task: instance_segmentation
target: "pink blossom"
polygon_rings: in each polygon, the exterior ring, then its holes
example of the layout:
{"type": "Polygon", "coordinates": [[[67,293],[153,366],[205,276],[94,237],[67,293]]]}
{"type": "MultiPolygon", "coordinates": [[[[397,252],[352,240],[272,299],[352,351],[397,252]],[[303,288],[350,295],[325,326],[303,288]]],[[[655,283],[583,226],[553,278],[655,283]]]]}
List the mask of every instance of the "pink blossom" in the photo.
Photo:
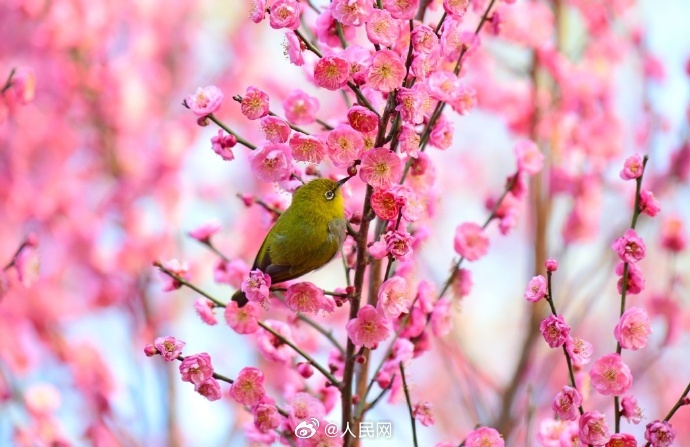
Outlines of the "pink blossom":
{"type": "Polygon", "coordinates": [[[576,420],[579,415],[578,408],[582,402],[582,396],[578,390],[569,386],[563,386],[562,390],[558,393],[554,399],[552,406],[553,411],[562,419],[567,420],[576,420]]]}
{"type": "Polygon", "coordinates": [[[312,135],[306,135],[295,131],[289,141],[289,145],[291,149],[294,160],[299,161],[303,161],[316,164],[320,163],[323,159],[326,152],[327,148],[321,137],[312,135]]]}
{"type": "Polygon", "coordinates": [[[269,112],[269,97],[266,93],[255,87],[249,86],[246,90],[245,95],[242,99],[241,106],[241,113],[247,118],[251,120],[255,120],[267,115],[269,112]]]}
{"type": "Polygon", "coordinates": [[[393,46],[398,39],[399,33],[399,26],[397,20],[392,17],[389,11],[380,9],[374,9],[366,23],[366,33],[368,38],[371,43],[388,47],[393,46]]]}
{"type": "Polygon", "coordinates": [[[221,399],[221,391],[220,386],[218,382],[215,378],[211,377],[204,382],[200,384],[195,384],[195,391],[203,396],[210,401],[215,401],[221,399]]]}
{"type": "Polygon", "coordinates": [[[611,435],[609,442],[604,447],[637,447],[637,442],[634,436],[629,434],[621,433],[616,433],[611,435]]]}
{"type": "Polygon", "coordinates": [[[516,155],[518,170],[526,173],[532,175],[539,173],[542,170],[544,162],[544,156],[534,142],[530,140],[524,140],[517,143],[514,147],[514,151],[516,155]]]}
{"type": "Polygon", "coordinates": [[[179,369],[183,381],[192,383],[196,385],[202,384],[213,376],[213,369],[210,356],[206,353],[201,353],[186,357],[180,364],[179,369]]]}
{"type": "MultiPolygon", "coordinates": [[[[330,47],[340,47],[341,44],[337,24],[338,22],[333,18],[330,8],[325,8],[316,21],[316,34],[320,43],[330,47]]],[[[351,41],[355,36],[355,28],[353,27],[340,25],[340,28],[346,41],[351,41]]]]}
{"type": "Polygon", "coordinates": [[[675,429],[673,429],[671,423],[667,421],[661,421],[657,420],[647,424],[644,436],[645,440],[649,441],[652,447],[668,447],[672,446],[677,433],[675,429]]]}
{"type": "Polygon", "coordinates": [[[415,75],[417,79],[424,82],[437,70],[442,61],[438,50],[430,53],[419,53],[413,54],[413,58],[411,66],[411,72],[415,75]]]}
{"type": "Polygon", "coordinates": [[[647,190],[643,189],[640,192],[640,201],[639,208],[640,212],[652,217],[656,216],[661,210],[660,205],[653,193],[647,190]]]}
{"type": "Polygon", "coordinates": [[[540,421],[536,436],[537,441],[544,447],[561,447],[560,437],[567,434],[575,423],[570,421],[556,420],[549,418],[545,418],[540,421]]]}
{"type": "Polygon", "coordinates": [[[464,268],[460,268],[457,272],[455,276],[451,285],[454,295],[458,298],[462,298],[469,295],[472,289],[473,284],[471,271],[464,268]]]}
{"type": "Polygon", "coordinates": [[[570,327],[566,323],[563,316],[550,315],[542,321],[540,325],[540,330],[545,340],[552,349],[563,345],[567,339],[570,331],[570,327]]]}
{"type": "Polygon", "coordinates": [[[318,60],[314,67],[314,78],[317,86],[333,91],[337,90],[344,86],[347,82],[349,77],[349,65],[347,61],[337,56],[325,56],[318,60]]]}
{"type": "Polygon", "coordinates": [[[254,415],[254,424],[258,430],[264,433],[267,433],[277,429],[280,425],[282,417],[273,403],[260,403],[251,408],[254,415]]]}
{"type": "Polygon", "coordinates": [[[314,418],[321,420],[325,415],[325,409],[323,405],[319,400],[305,392],[298,392],[290,400],[287,408],[290,425],[294,428],[302,421],[314,418]]]}
{"type": "Polygon", "coordinates": [[[402,85],[406,75],[406,69],[404,64],[399,55],[393,51],[389,50],[380,50],[375,53],[372,59],[371,64],[367,71],[366,78],[367,85],[375,90],[386,93],[390,92],[402,85]]]}
{"type": "Polygon", "coordinates": [[[271,277],[258,269],[250,271],[249,276],[242,284],[241,289],[246,295],[249,301],[254,301],[264,306],[265,306],[269,296],[269,290],[271,283],[271,277]]]}
{"type": "Polygon", "coordinates": [[[427,81],[428,92],[430,97],[438,101],[448,102],[452,102],[458,99],[458,93],[461,84],[457,76],[452,72],[444,70],[439,70],[430,75],[427,81]]]}
{"type": "Polygon", "coordinates": [[[58,410],[61,404],[61,393],[54,385],[47,383],[39,383],[30,386],[24,393],[24,403],[27,409],[32,416],[39,420],[43,417],[49,417],[58,410]]]}
{"type": "Polygon", "coordinates": [[[432,312],[430,320],[433,335],[437,337],[441,337],[446,335],[450,332],[452,325],[451,304],[449,300],[445,299],[440,299],[436,301],[432,312]]]}
{"type": "Polygon", "coordinates": [[[266,6],[266,0],[252,0],[251,8],[250,13],[250,18],[253,22],[258,24],[265,18],[266,6]]]}
{"type": "Polygon", "coordinates": [[[398,205],[401,206],[402,217],[408,222],[415,222],[420,219],[425,210],[424,204],[421,201],[414,189],[406,185],[402,185],[395,183],[389,190],[394,193],[398,205]]]}
{"type": "Polygon", "coordinates": [[[586,412],[580,417],[579,424],[579,432],[580,440],[585,444],[590,444],[596,446],[602,446],[608,442],[611,436],[604,415],[597,411],[589,411],[591,412],[586,412]]]}
{"type": "Polygon", "coordinates": [[[481,427],[468,433],[465,439],[465,447],[504,447],[505,445],[504,441],[498,431],[489,427],[481,427]]]}
{"type": "Polygon", "coordinates": [[[525,299],[531,302],[537,302],[543,298],[547,296],[547,280],[541,275],[539,275],[534,277],[529,281],[526,289],[524,293],[525,299]]]}
{"type": "Polygon", "coordinates": [[[457,253],[468,261],[475,261],[487,254],[489,246],[489,239],[481,226],[473,222],[465,222],[456,228],[454,240],[454,248],[457,253]]]}
{"type": "Polygon", "coordinates": [[[398,261],[407,261],[411,256],[413,252],[412,245],[416,239],[408,233],[403,231],[388,231],[383,237],[386,244],[386,251],[398,261]]]}
{"type": "Polygon", "coordinates": [[[25,105],[30,103],[35,98],[36,84],[36,77],[33,69],[26,67],[20,67],[15,72],[11,82],[11,89],[10,91],[19,104],[25,105]]]}
{"type": "MultiPolygon", "coordinates": [[[[189,268],[187,263],[180,263],[177,259],[173,259],[162,264],[163,268],[177,276],[185,280],[189,280],[190,279],[188,271],[189,268]]],[[[164,272],[161,272],[162,278],[164,282],[163,291],[170,291],[178,289],[182,286],[181,282],[164,272]]]]}
{"type": "MultiPolygon", "coordinates": [[[[418,124],[422,122],[424,118],[422,107],[423,103],[428,97],[426,90],[416,89],[410,89],[402,87],[397,90],[396,99],[397,104],[395,110],[399,112],[402,120],[407,124],[418,124]]],[[[415,130],[411,126],[410,129],[415,130]]]]}
{"type": "Polygon", "coordinates": [[[286,39],[284,45],[284,54],[286,54],[289,60],[293,65],[300,66],[304,65],[304,59],[303,52],[305,49],[304,43],[299,39],[295,33],[291,31],[287,31],[285,34],[286,39]]]}
{"type": "Polygon", "coordinates": [[[454,132],[454,126],[451,121],[444,119],[439,119],[432,129],[429,138],[429,144],[434,147],[443,150],[447,149],[452,144],[454,132]]]}
{"type": "Polygon", "coordinates": [[[590,375],[593,387],[602,395],[609,395],[620,396],[629,390],[632,385],[633,379],[630,369],[621,359],[620,355],[616,353],[612,353],[604,356],[597,360],[593,365],[590,371],[590,375]]]}
{"type": "Polygon", "coordinates": [[[215,282],[219,283],[228,284],[237,289],[241,288],[241,285],[244,280],[249,274],[249,267],[243,259],[236,259],[229,262],[219,258],[214,265],[213,270],[213,277],[215,282]]]}
{"type": "Polygon", "coordinates": [[[223,92],[212,84],[211,86],[201,87],[198,88],[195,94],[187,96],[185,101],[187,105],[192,111],[192,112],[198,116],[205,116],[215,112],[220,108],[223,98],[223,92]]]}
{"type": "Polygon", "coordinates": [[[470,2],[470,0],[443,0],[443,7],[445,12],[455,18],[460,19],[463,17],[467,10],[470,2]]]}
{"type": "Polygon", "coordinates": [[[617,252],[621,260],[628,263],[634,263],[639,261],[644,258],[646,251],[646,247],[642,238],[638,236],[634,229],[627,229],[623,236],[618,239],[612,244],[612,248],[617,252]]]}
{"type": "Polygon", "coordinates": [[[414,51],[420,53],[430,53],[438,47],[439,41],[438,37],[432,28],[427,25],[421,24],[417,24],[414,28],[411,34],[412,43],[414,51]]]}
{"type": "Polygon", "coordinates": [[[212,150],[221,157],[224,161],[230,161],[234,159],[234,154],[231,149],[233,147],[238,143],[236,137],[230,134],[224,134],[223,130],[219,129],[217,135],[211,138],[212,150]]]}
{"type": "Polygon", "coordinates": [[[392,220],[396,219],[400,211],[400,207],[396,200],[396,196],[391,191],[383,189],[375,189],[371,196],[370,201],[371,206],[375,213],[380,219],[387,220],[392,220]]]}
{"type": "Polygon", "coordinates": [[[384,235],[381,235],[380,239],[369,246],[369,253],[372,258],[377,259],[382,259],[388,255],[387,246],[386,241],[385,243],[384,235]]]}
{"type": "Polygon", "coordinates": [[[229,301],[224,310],[224,317],[227,324],[236,332],[240,334],[247,334],[256,332],[259,328],[258,324],[259,308],[254,302],[247,302],[241,309],[235,301],[229,301]]]}
{"type": "Polygon", "coordinates": [[[454,99],[448,103],[457,114],[462,115],[467,115],[477,104],[477,95],[476,91],[473,87],[463,84],[459,84],[454,95],[454,99]]]}
{"type": "MultiPolygon", "coordinates": [[[[30,287],[38,280],[40,268],[40,262],[39,251],[35,246],[26,243],[15,257],[13,261],[13,265],[17,273],[18,278],[21,284],[25,287],[30,287]]],[[[169,291],[174,289],[168,289],[166,285],[163,291],[169,291]]],[[[174,262],[174,260],[169,262],[174,262]]]]}
{"type": "Polygon", "coordinates": [[[357,27],[365,24],[374,10],[371,1],[365,0],[333,0],[330,9],[333,17],[344,25],[357,27]]]}
{"type": "Polygon", "coordinates": [[[268,115],[260,118],[260,127],[266,139],[267,140],[272,143],[285,143],[289,138],[291,130],[288,124],[281,118],[274,116],[268,115]]]}
{"type": "Polygon", "coordinates": [[[420,422],[424,426],[431,426],[435,424],[435,420],[432,411],[432,405],[429,401],[424,401],[416,404],[413,408],[413,414],[414,418],[420,422]]]}
{"type": "Polygon", "coordinates": [[[286,28],[292,30],[298,29],[300,25],[300,4],[295,0],[276,0],[270,8],[270,17],[269,15],[270,26],[275,29],[279,29],[286,28]]]}
{"type": "Polygon", "coordinates": [[[321,288],[319,288],[310,282],[301,282],[289,286],[285,294],[285,302],[289,308],[295,312],[306,313],[316,313],[320,310],[327,312],[332,312],[335,308],[335,303],[332,298],[326,296],[321,288]]]}
{"type": "Polygon", "coordinates": [[[281,339],[292,340],[292,332],[290,328],[287,324],[280,321],[272,320],[266,320],[264,324],[282,337],[282,339],[276,336],[264,328],[260,328],[257,332],[256,343],[258,351],[266,358],[275,362],[284,363],[290,361],[295,355],[295,351],[281,339]]]}
{"type": "Polygon", "coordinates": [[[382,4],[384,9],[390,12],[392,16],[397,19],[408,20],[413,19],[419,5],[419,0],[383,0],[382,4]]]}
{"type": "MultiPolygon", "coordinates": [[[[632,295],[641,293],[645,287],[645,280],[639,267],[635,264],[628,264],[628,274],[626,288],[627,294],[632,295]]],[[[627,265],[623,262],[621,262],[616,266],[615,273],[621,277],[617,283],[618,292],[622,294],[624,266],[627,265]]]]}
{"type": "Polygon", "coordinates": [[[290,176],[292,165],[291,161],[292,157],[290,148],[287,144],[281,143],[272,143],[266,142],[249,153],[249,157],[250,165],[252,170],[260,180],[267,182],[286,181],[290,176]]]}
{"type": "Polygon", "coordinates": [[[582,366],[589,363],[593,352],[593,347],[591,343],[580,338],[568,337],[566,341],[566,349],[572,361],[575,366],[582,366]]]}
{"type": "Polygon", "coordinates": [[[250,407],[261,401],[266,394],[266,391],[263,384],[265,379],[262,371],[253,367],[244,367],[238,374],[234,382],[231,386],[229,392],[230,397],[239,403],[250,407]]]}
{"type": "Polygon", "coordinates": [[[364,150],[364,140],[361,134],[348,125],[341,124],[329,133],[327,139],[327,144],[330,158],[337,167],[346,167],[359,158],[364,150]]]}
{"type": "Polygon", "coordinates": [[[378,293],[377,309],[386,317],[390,319],[399,317],[403,313],[408,313],[412,300],[407,289],[407,282],[403,277],[397,276],[393,276],[381,284],[378,293]]]}
{"type": "Polygon", "coordinates": [[[403,123],[402,128],[398,136],[399,140],[399,148],[401,152],[413,158],[418,158],[418,152],[421,140],[421,136],[414,130],[414,127],[407,123],[403,123]]]}
{"type": "Polygon", "coordinates": [[[625,160],[623,168],[620,172],[620,176],[623,180],[627,180],[636,179],[642,176],[643,172],[643,161],[642,157],[638,154],[634,154],[625,160]]]}
{"type": "Polygon", "coordinates": [[[309,95],[300,89],[294,89],[283,101],[283,106],[287,120],[292,123],[298,125],[309,124],[314,122],[316,118],[316,115],[320,107],[320,104],[317,98],[309,95]]]}
{"type": "Polygon", "coordinates": [[[213,302],[205,298],[197,298],[194,302],[194,307],[198,315],[203,322],[209,325],[213,325],[217,324],[217,319],[213,311],[216,306],[213,302]]]}
{"type": "Polygon", "coordinates": [[[687,237],[685,233],[684,223],[681,217],[676,215],[673,215],[666,218],[662,223],[661,236],[661,245],[669,251],[677,253],[683,251],[687,244],[687,237]]]}
{"type": "Polygon", "coordinates": [[[366,183],[376,188],[387,188],[393,183],[398,181],[402,173],[403,167],[403,163],[397,155],[386,148],[375,148],[364,153],[362,157],[359,172],[360,178],[366,183]]]}
{"type": "Polygon", "coordinates": [[[379,312],[371,305],[366,305],[358,310],[357,317],[349,321],[346,326],[347,333],[351,341],[358,346],[363,346],[370,349],[375,349],[379,343],[389,337],[391,329],[389,320],[383,314],[379,312]]]}
{"type": "Polygon", "coordinates": [[[296,366],[296,368],[298,372],[302,377],[307,379],[311,377],[314,373],[314,369],[310,363],[306,362],[299,362],[296,366]]]}
{"type": "Polygon", "coordinates": [[[648,315],[644,309],[637,307],[632,307],[624,312],[614,330],[615,337],[623,349],[637,350],[646,347],[648,337],[651,333],[651,328],[648,315]]]}
{"type": "Polygon", "coordinates": [[[620,402],[621,408],[621,415],[627,419],[631,423],[635,425],[640,423],[642,419],[642,411],[638,404],[636,398],[632,396],[623,396],[620,402]]]}
{"type": "Polygon", "coordinates": [[[358,105],[354,105],[349,109],[347,116],[350,126],[359,132],[365,133],[370,132],[376,129],[378,125],[378,118],[376,114],[364,107],[358,105]]]}
{"type": "Polygon", "coordinates": [[[188,233],[190,237],[200,242],[205,243],[209,243],[212,236],[220,231],[221,225],[217,220],[213,220],[207,222],[196,228],[188,233]]]}

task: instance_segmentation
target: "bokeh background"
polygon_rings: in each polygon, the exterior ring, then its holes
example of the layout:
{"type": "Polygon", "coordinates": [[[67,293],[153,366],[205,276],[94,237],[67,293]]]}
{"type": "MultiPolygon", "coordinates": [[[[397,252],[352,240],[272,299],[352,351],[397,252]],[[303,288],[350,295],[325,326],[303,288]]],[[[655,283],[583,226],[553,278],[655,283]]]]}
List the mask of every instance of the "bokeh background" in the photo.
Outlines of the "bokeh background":
{"type": "MultiPolygon", "coordinates": [[[[236,161],[224,162],[209,149],[215,126],[201,127],[180,102],[200,85],[217,84],[226,94],[219,117],[247,139],[260,142],[258,124],[244,120],[231,96],[254,84],[278,99],[297,86],[320,97],[322,111],[334,120],[344,109],[339,96],[320,92],[283,55],[283,33],[247,20],[250,2],[81,1],[5,0],[0,5],[0,86],[15,67],[18,79],[35,79],[35,94],[25,104],[8,89],[0,101],[0,265],[5,266],[30,233],[37,239],[41,268],[22,282],[13,269],[7,269],[8,288],[0,300],[0,445],[49,445],[57,439],[73,445],[245,445],[241,426],[250,417],[227,398],[210,403],[180,381],[176,366],[143,355],[143,346],[159,335],[173,335],[187,342],[185,353],[210,352],[217,371],[232,377],[243,365],[265,365],[249,342],[221,323],[212,327],[200,322],[192,306],[195,295],[187,289],[165,294],[152,262],[174,258],[189,262],[192,280],[221,299],[228,299],[233,289],[213,282],[214,255],[185,234],[213,218],[224,226],[215,241],[224,254],[250,262],[270,223],[267,214],[256,207],[247,209],[236,195],[246,193],[287,203],[289,195],[252,177],[244,148],[235,148],[236,161]]],[[[630,300],[656,311],[649,349],[625,355],[635,374],[635,390],[648,421],[664,416],[690,378],[688,355],[690,257],[685,253],[671,256],[658,244],[662,219],[677,213],[686,223],[690,217],[687,183],[672,177],[672,154],[687,143],[690,81],[686,66],[690,53],[687,25],[690,5],[684,0],[614,2],[625,12],[610,25],[623,42],[637,32],[644,52],[626,49],[610,67],[586,66],[580,69],[608,71],[606,90],[621,128],[615,154],[606,159],[588,216],[596,231],[589,237],[564,242],[562,228],[573,208],[573,196],[554,196],[547,234],[548,254],[561,262],[556,281],[556,300],[577,333],[595,344],[595,358],[614,349],[613,329],[618,307],[611,242],[630,224],[632,184],[617,178],[624,157],[633,152],[650,153],[648,184],[657,185],[663,213],[640,223],[640,232],[648,241],[648,259],[641,264],[647,278],[646,291],[630,300]]],[[[454,329],[410,368],[414,395],[433,402],[437,425],[419,430],[421,446],[444,440],[459,442],[476,423],[493,423],[499,415],[501,390],[512,380],[531,309],[521,296],[528,279],[535,274],[533,215],[528,204],[508,237],[493,229],[490,255],[469,265],[475,288],[454,307],[454,329]]],[[[429,152],[437,170],[435,216],[428,223],[429,237],[418,254],[418,276],[440,286],[454,257],[452,237],[458,223],[486,219],[485,199],[498,196],[515,163],[511,147],[521,135],[511,115],[518,115],[543,17],[506,15],[514,36],[483,36],[484,46],[466,75],[480,92],[478,108],[465,117],[453,116],[456,132],[451,150],[429,152]],[[479,74],[489,71],[501,94],[489,95],[490,84],[473,77],[473,66],[479,74]]],[[[538,344],[518,392],[513,417],[520,423],[508,445],[533,445],[540,418],[550,416],[550,400],[566,376],[562,357],[538,344]]],[[[606,36],[590,36],[579,11],[608,2],[568,1],[564,46],[571,53],[606,36]]],[[[376,440],[365,445],[409,445],[410,430],[404,405],[382,405],[370,419],[394,422],[394,440],[376,440]]],[[[342,270],[337,262],[306,278],[330,289],[340,285],[342,270]]],[[[690,444],[690,414],[685,407],[673,419],[681,445],[690,444]]],[[[346,317],[342,312],[323,321],[342,336],[346,317]]],[[[515,7],[528,12],[535,2],[550,10],[551,2],[517,1],[515,7]]],[[[612,414],[610,401],[593,396],[591,402],[612,414]]],[[[348,207],[354,212],[361,187],[354,185],[348,207]]],[[[468,30],[475,28],[477,13],[467,17],[468,30]]],[[[625,426],[640,439],[644,427],[625,426]]]]}

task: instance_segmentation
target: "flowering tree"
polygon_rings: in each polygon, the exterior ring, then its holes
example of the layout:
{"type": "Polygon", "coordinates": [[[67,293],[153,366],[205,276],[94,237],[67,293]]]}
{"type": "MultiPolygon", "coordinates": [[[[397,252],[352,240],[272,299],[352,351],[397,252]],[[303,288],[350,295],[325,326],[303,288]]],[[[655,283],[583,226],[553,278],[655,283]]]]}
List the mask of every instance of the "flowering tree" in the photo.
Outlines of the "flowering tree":
{"type": "MultiPolygon", "coordinates": [[[[10,150],[2,152],[3,248],[8,260],[0,275],[0,394],[23,416],[11,424],[15,444],[68,444],[76,431],[98,445],[123,445],[151,436],[127,423],[115,367],[98,345],[74,334],[71,321],[104,318],[98,312],[113,308],[134,328],[132,344],[154,360],[166,382],[168,434],[156,433],[158,443],[185,445],[177,428],[177,397],[195,392],[209,400],[209,412],[226,402],[242,427],[243,445],[358,446],[382,437],[395,445],[480,446],[668,446],[689,440],[690,366],[678,346],[690,319],[681,298],[688,293],[681,275],[687,268],[684,191],[690,172],[690,145],[686,137],[673,149],[659,146],[656,136],[675,130],[655,108],[647,88],[663,80],[663,66],[648,50],[634,1],[383,0],[257,1],[237,6],[250,17],[234,31],[236,60],[216,81],[182,98],[194,51],[183,52],[195,23],[184,6],[101,5],[89,14],[76,6],[7,5],[19,33],[31,33],[34,52],[7,74],[0,101],[1,137],[10,150]],[[318,274],[281,280],[261,264],[262,242],[299,188],[318,178],[349,179],[338,189],[344,198],[343,243],[331,264],[318,274]],[[209,221],[187,233],[200,246],[189,250],[175,239],[185,231],[179,217],[177,186],[187,172],[182,156],[198,126],[213,128],[209,142],[217,164],[235,173],[236,180],[224,188],[218,211],[237,195],[227,225],[209,221]],[[225,339],[225,353],[203,348],[175,327],[170,295],[210,326],[225,339]],[[88,415],[86,425],[74,427],[59,417],[61,392],[50,375],[25,376],[52,364],[64,369],[88,415]],[[638,64],[635,106],[621,111],[616,76],[630,64],[638,64]],[[289,64],[280,65],[270,56],[259,58],[254,41],[265,32],[270,46],[282,48],[289,64]],[[101,43],[58,25],[65,15],[105,39],[101,43]],[[34,91],[35,73],[60,73],[34,91]],[[251,346],[249,359],[226,353],[228,347],[251,346]],[[123,32],[117,28],[132,21],[147,25],[123,32]],[[510,276],[516,265],[534,277],[510,276]],[[247,302],[230,297],[238,290],[247,302]],[[151,277],[151,262],[161,277],[151,277]]],[[[307,218],[326,212],[318,202],[293,202],[307,218]]],[[[302,247],[319,244],[297,238],[302,247]]],[[[309,237],[294,230],[288,237],[309,237]]]]}

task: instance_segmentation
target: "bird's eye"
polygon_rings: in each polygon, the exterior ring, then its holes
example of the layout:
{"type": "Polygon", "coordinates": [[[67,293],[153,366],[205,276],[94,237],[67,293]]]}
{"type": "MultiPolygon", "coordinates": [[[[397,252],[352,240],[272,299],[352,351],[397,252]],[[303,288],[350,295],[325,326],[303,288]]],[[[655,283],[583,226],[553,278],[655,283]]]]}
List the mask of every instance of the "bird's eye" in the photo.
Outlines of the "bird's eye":
{"type": "Polygon", "coordinates": [[[332,200],[335,196],[334,192],[330,190],[327,190],[324,195],[327,200],[332,200]]]}

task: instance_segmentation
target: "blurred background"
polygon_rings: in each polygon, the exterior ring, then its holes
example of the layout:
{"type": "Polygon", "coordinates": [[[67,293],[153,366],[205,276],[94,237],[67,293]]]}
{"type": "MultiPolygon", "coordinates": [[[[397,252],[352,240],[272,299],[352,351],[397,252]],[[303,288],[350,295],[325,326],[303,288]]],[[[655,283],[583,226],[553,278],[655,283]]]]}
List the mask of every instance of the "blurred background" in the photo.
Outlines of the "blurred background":
{"type": "MultiPolygon", "coordinates": [[[[251,418],[227,397],[210,403],[180,380],[176,365],[143,356],[143,346],[159,336],[172,335],[186,342],[185,353],[209,352],[217,372],[232,377],[247,364],[272,370],[247,339],[231,331],[221,318],[217,327],[204,324],[194,312],[192,290],[162,293],[163,282],[151,263],[175,258],[189,263],[192,282],[226,301],[234,289],[213,279],[214,254],[186,234],[212,219],[223,225],[214,242],[228,257],[250,263],[271,221],[259,207],[247,208],[236,195],[248,193],[285,206],[290,194],[255,179],[248,167],[247,150],[237,145],[233,162],[224,161],[210,150],[216,126],[201,127],[181,102],[199,86],[215,84],[226,94],[219,118],[250,141],[261,142],[258,123],[246,121],[231,97],[254,85],[269,93],[279,115],[281,99],[296,86],[320,98],[323,118],[336,124],[346,110],[340,95],[321,92],[283,54],[284,33],[247,20],[251,2],[82,1],[4,0],[0,5],[0,88],[14,68],[13,82],[0,96],[0,266],[8,266],[0,280],[0,445],[154,445],[244,446],[241,426],[251,418]]],[[[506,177],[516,170],[512,147],[518,139],[534,138],[549,155],[549,168],[522,209],[515,227],[506,237],[490,226],[491,250],[482,260],[463,265],[471,271],[474,289],[453,306],[453,332],[433,342],[432,350],[410,365],[414,394],[433,403],[436,425],[419,429],[420,446],[447,440],[458,444],[477,423],[498,427],[512,446],[535,445],[541,419],[551,417],[551,398],[566,380],[563,356],[536,340],[513,383],[534,316],[522,295],[528,279],[541,271],[544,256],[560,260],[555,280],[555,302],[577,334],[595,344],[594,359],[612,351],[619,304],[611,243],[629,226],[634,185],[617,177],[625,157],[635,152],[651,156],[644,184],[660,199],[662,211],[656,218],[642,218],[638,230],[647,242],[646,289],[628,301],[649,311],[654,331],[647,350],[623,353],[635,376],[634,391],[647,419],[639,426],[622,424],[641,441],[645,423],[664,416],[690,380],[688,356],[690,258],[686,251],[671,252],[660,241],[668,219],[690,220],[688,119],[690,39],[686,38],[690,5],[685,0],[521,1],[499,5],[503,22],[500,34],[482,33],[482,46],[463,68],[464,78],[477,90],[478,106],[467,116],[450,115],[456,128],[453,144],[447,151],[428,150],[437,173],[428,204],[434,215],[424,223],[428,236],[417,255],[416,276],[440,288],[455,257],[452,244],[455,226],[466,221],[483,223],[489,213],[484,202],[501,194],[506,177]],[[558,77],[539,55],[555,48],[571,62],[558,77]],[[599,111],[593,116],[581,111],[594,103],[599,111]],[[583,102],[566,114],[567,101],[583,102]],[[531,94],[536,85],[538,114],[531,94]],[[579,187],[558,189],[565,182],[579,187]]],[[[369,419],[393,422],[393,439],[371,441],[364,445],[411,445],[406,407],[383,403],[369,419]]],[[[305,278],[329,290],[342,285],[342,267],[336,262],[305,278]]],[[[685,407],[671,420],[679,433],[677,445],[690,445],[690,413],[685,407]]],[[[341,309],[322,321],[342,337],[347,316],[341,309]]],[[[361,208],[362,183],[348,189],[348,212],[361,208]]],[[[590,405],[612,417],[612,399],[591,395],[590,405]]],[[[462,25],[473,31],[482,9],[467,14],[462,25]]],[[[325,361],[328,351],[315,349],[317,358],[325,361]]],[[[440,7],[426,19],[438,21],[440,7]]],[[[343,173],[325,165],[325,172],[343,173]]],[[[339,421],[337,411],[326,418],[339,421]]]]}

